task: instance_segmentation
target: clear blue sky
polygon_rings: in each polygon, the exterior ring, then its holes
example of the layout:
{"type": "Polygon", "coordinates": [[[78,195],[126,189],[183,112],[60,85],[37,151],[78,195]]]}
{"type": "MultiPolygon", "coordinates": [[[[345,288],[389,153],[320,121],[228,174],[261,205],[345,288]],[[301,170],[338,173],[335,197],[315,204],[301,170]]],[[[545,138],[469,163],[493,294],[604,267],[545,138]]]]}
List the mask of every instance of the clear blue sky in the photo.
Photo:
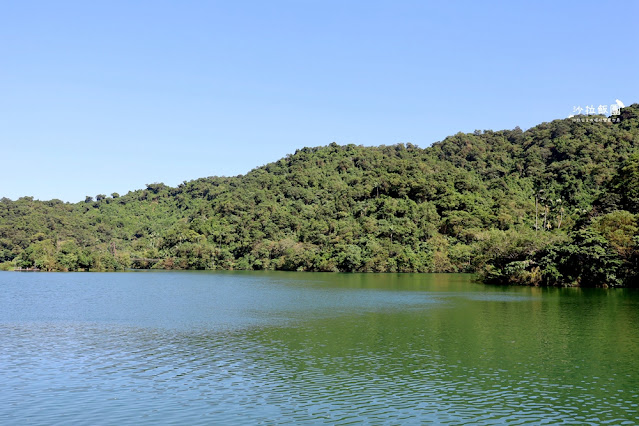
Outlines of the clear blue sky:
{"type": "Polygon", "coordinates": [[[452,134],[480,129],[528,128],[543,121],[567,117],[576,106],[639,102],[639,2],[551,1],[539,2],[313,1],[31,1],[0,1],[0,195],[15,199],[26,194],[41,199],[57,198],[74,202],[99,193],[126,192],[156,181],[171,185],[204,176],[241,174],[301,148],[331,143],[374,145],[408,142],[425,147],[452,134]]]}

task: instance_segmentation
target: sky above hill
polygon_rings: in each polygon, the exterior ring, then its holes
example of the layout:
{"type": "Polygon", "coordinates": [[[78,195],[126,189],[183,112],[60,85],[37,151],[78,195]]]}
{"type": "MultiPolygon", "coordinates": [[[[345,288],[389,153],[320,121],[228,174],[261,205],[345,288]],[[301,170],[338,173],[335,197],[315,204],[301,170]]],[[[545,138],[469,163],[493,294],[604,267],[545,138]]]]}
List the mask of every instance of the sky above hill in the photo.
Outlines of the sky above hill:
{"type": "Polygon", "coordinates": [[[36,1],[0,2],[0,196],[15,199],[22,196],[75,202],[97,194],[124,193],[156,181],[171,185],[204,176],[243,174],[305,146],[338,144],[386,145],[407,141],[424,148],[449,135],[481,129],[528,128],[541,122],[570,116],[577,107],[639,103],[639,34],[636,30],[639,2],[551,1],[536,2],[314,1],[108,1],[36,1]]]}

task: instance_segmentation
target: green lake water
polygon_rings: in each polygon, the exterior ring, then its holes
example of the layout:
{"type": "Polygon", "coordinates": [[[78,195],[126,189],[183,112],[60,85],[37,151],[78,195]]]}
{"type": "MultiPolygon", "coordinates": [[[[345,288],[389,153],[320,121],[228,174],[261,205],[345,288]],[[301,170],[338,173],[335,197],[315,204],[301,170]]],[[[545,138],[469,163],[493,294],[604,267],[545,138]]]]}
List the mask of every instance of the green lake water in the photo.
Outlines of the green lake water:
{"type": "Polygon", "coordinates": [[[233,424],[280,423],[499,424],[504,423],[639,424],[639,291],[619,289],[498,287],[475,284],[469,274],[360,274],[243,272],[5,273],[0,273],[0,424],[233,424]]]}

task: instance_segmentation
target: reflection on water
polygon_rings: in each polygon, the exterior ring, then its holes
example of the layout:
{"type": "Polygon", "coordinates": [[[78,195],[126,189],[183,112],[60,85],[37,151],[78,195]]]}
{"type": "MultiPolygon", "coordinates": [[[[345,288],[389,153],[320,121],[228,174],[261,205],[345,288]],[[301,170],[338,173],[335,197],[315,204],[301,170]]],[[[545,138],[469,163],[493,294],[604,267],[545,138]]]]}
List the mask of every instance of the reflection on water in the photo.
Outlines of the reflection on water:
{"type": "Polygon", "coordinates": [[[632,291],[487,287],[475,284],[465,275],[227,273],[28,274],[0,273],[0,424],[149,423],[349,423],[356,421],[403,423],[435,422],[448,423],[611,423],[639,422],[639,379],[636,375],[639,351],[639,297],[632,291]]]}

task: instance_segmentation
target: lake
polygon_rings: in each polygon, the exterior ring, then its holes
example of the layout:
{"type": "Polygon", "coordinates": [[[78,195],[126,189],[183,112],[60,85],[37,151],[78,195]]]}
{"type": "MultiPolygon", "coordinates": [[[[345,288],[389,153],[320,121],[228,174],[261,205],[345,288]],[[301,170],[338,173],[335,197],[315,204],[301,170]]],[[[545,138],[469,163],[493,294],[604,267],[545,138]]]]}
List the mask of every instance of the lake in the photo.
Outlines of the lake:
{"type": "Polygon", "coordinates": [[[627,289],[602,289],[498,287],[475,284],[472,276],[461,274],[351,274],[276,272],[139,272],[117,273],[32,273],[0,272],[0,424],[129,424],[382,423],[523,424],[528,423],[639,424],[639,292],[627,289]]]}

